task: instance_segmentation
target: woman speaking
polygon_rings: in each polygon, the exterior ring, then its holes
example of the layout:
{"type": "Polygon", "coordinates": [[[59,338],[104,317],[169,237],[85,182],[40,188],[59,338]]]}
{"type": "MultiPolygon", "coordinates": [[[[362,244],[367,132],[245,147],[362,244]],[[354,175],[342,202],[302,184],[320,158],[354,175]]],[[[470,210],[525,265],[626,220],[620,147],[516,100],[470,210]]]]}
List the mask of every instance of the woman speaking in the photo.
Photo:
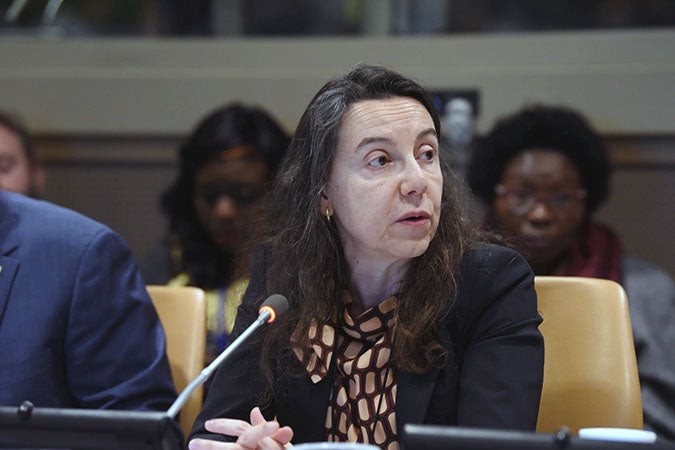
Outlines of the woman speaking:
{"type": "Polygon", "coordinates": [[[483,242],[461,213],[458,191],[441,160],[439,115],[427,91],[411,79],[379,66],[358,65],[346,74],[329,81],[312,100],[303,115],[266,202],[250,270],[250,284],[236,318],[235,336],[256,319],[259,304],[273,292],[289,298],[289,312],[254,337],[229,364],[217,372],[188,444],[192,450],[211,448],[279,449],[292,442],[342,441],[370,443],[386,449],[397,449],[403,423],[425,423],[509,429],[535,430],[541,388],[544,350],[531,268],[516,252],[483,242]]]}

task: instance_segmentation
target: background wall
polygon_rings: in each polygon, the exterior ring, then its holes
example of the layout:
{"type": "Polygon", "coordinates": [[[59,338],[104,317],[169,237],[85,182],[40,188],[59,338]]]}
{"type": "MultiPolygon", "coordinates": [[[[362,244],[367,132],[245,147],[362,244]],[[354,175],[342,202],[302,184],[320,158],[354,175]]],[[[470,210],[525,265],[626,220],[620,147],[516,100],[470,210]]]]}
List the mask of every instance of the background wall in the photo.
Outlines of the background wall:
{"type": "Polygon", "coordinates": [[[157,209],[158,195],[173,177],[175,152],[184,134],[209,110],[232,99],[264,105],[291,131],[307,103],[324,81],[358,62],[381,63],[415,77],[434,90],[475,89],[480,93],[479,132],[488,128],[497,117],[533,100],[571,105],[585,113],[607,139],[616,168],[611,199],[599,216],[619,229],[629,250],[675,271],[673,235],[675,216],[672,200],[675,194],[675,62],[675,31],[540,33],[509,35],[442,37],[372,38],[183,40],[70,40],[64,41],[0,40],[0,108],[13,111],[24,117],[39,138],[39,148],[48,166],[47,199],[77,209],[114,227],[128,240],[139,257],[164,230],[164,221],[157,209]]]}

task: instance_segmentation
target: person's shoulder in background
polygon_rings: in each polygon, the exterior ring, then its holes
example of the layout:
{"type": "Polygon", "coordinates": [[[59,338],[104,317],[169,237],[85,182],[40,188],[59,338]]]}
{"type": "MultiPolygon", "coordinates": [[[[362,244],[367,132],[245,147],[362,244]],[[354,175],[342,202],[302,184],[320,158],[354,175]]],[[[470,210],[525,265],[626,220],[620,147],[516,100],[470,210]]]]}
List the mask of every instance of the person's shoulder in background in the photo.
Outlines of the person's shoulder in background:
{"type": "Polygon", "coordinates": [[[675,282],[672,276],[662,268],[646,260],[627,255],[622,258],[623,268],[623,285],[626,291],[630,313],[641,385],[645,429],[656,431],[659,436],[675,441],[675,282]]]}
{"type": "Polygon", "coordinates": [[[629,298],[630,303],[631,297],[647,295],[650,297],[658,296],[668,300],[671,306],[675,307],[675,281],[672,276],[666,270],[651,262],[632,255],[625,255],[622,260],[623,270],[623,284],[629,298]]]}

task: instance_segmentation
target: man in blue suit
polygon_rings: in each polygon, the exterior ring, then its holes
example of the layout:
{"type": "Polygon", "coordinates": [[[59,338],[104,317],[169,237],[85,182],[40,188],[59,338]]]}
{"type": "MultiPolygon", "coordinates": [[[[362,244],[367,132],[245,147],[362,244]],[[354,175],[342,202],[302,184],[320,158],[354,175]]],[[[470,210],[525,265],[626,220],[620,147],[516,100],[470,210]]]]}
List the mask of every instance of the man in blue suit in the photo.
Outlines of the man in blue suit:
{"type": "Polygon", "coordinates": [[[127,245],[120,236],[107,227],[70,210],[22,195],[0,191],[0,406],[16,406],[27,400],[40,407],[97,408],[132,410],[165,410],[176,397],[165,350],[166,344],[164,332],[127,245]]]}

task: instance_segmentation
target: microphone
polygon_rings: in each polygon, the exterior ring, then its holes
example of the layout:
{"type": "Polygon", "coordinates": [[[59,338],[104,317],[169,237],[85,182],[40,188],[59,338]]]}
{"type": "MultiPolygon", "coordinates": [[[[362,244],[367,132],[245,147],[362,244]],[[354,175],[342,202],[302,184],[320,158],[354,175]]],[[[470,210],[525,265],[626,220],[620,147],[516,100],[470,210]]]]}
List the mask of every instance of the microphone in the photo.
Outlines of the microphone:
{"type": "Polygon", "coordinates": [[[217,368],[256,330],[264,324],[273,322],[280,315],[285,313],[289,307],[286,297],[280,294],[273,294],[266,299],[259,309],[259,317],[227,347],[214,361],[201,371],[199,375],[183,390],[167,411],[167,415],[174,420],[178,413],[195,390],[206,381],[217,368]]]}
{"type": "Polygon", "coordinates": [[[264,322],[269,323],[274,322],[278,315],[284,314],[289,309],[287,298],[280,294],[273,294],[265,300],[259,309],[259,319],[264,318],[264,322]]]}

